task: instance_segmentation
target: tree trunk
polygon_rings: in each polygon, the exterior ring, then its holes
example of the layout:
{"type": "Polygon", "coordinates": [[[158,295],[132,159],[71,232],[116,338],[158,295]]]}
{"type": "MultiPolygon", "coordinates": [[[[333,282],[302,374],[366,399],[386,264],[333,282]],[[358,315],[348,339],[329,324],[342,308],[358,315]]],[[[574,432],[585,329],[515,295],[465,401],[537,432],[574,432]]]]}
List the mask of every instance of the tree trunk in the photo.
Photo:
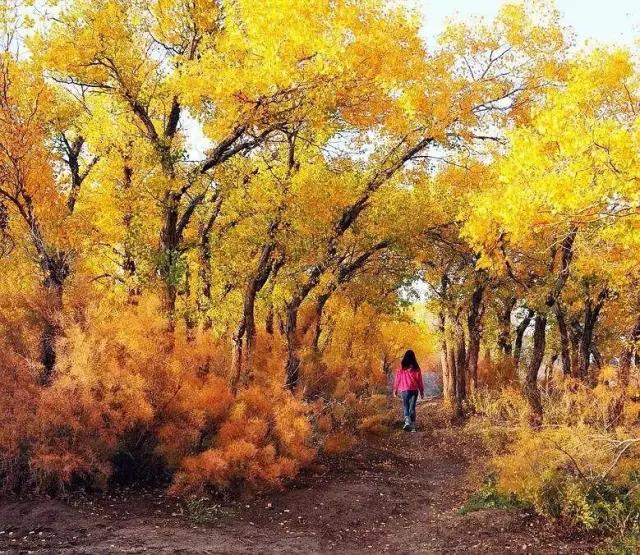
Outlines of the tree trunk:
{"type": "Polygon", "coordinates": [[[497,340],[497,347],[500,352],[507,356],[511,356],[513,351],[511,332],[511,315],[516,303],[516,298],[510,298],[505,301],[503,306],[499,307],[498,314],[498,318],[499,334],[497,340]]]}
{"type": "Polygon", "coordinates": [[[63,253],[58,253],[52,257],[48,256],[43,265],[47,268],[48,274],[44,282],[46,301],[46,313],[44,318],[41,342],[41,362],[43,368],[38,381],[43,385],[49,385],[53,377],[56,361],[56,342],[61,332],[60,326],[58,322],[63,306],[63,287],[69,272],[63,253]]]}
{"type": "Polygon", "coordinates": [[[248,281],[245,292],[242,317],[234,337],[234,372],[232,382],[232,388],[236,389],[241,383],[252,380],[253,372],[253,358],[256,335],[255,312],[255,304],[257,295],[264,286],[270,275],[273,268],[272,255],[276,245],[272,241],[264,246],[255,271],[248,281]]]}
{"type": "Polygon", "coordinates": [[[477,389],[478,381],[478,366],[479,356],[482,334],[482,321],[484,310],[483,298],[485,289],[485,285],[480,285],[475,290],[472,296],[470,308],[467,320],[469,341],[465,363],[468,380],[469,391],[472,393],[477,389]]]}
{"type": "Polygon", "coordinates": [[[164,222],[161,234],[160,245],[161,249],[160,258],[159,273],[164,286],[163,307],[168,320],[170,330],[175,329],[175,315],[177,295],[178,265],[180,254],[178,249],[180,241],[178,226],[179,197],[177,193],[171,192],[165,195],[164,222]]]}
{"type": "Polygon", "coordinates": [[[551,382],[553,381],[553,371],[555,363],[559,356],[557,352],[553,352],[547,363],[545,367],[544,374],[545,391],[549,394],[551,382]]]}
{"type": "Polygon", "coordinates": [[[51,253],[46,247],[42,233],[35,217],[31,217],[29,221],[31,237],[39,256],[40,266],[45,277],[43,282],[46,299],[46,313],[44,319],[41,343],[41,361],[43,369],[39,379],[40,383],[44,385],[50,384],[54,372],[56,360],[56,341],[61,331],[59,326],[58,319],[62,310],[63,300],[63,288],[70,271],[65,251],[55,251],[51,253]]]}
{"type": "Polygon", "coordinates": [[[452,367],[449,361],[449,349],[447,339],[446,320],[445,311],[441,309],[439,313],[438,326],[440,337],[441,366],[442,372],[443,395],[445,404],[449,407],[451,407],[453,402],[454,394],[452,375],[452,367]]]}
{"type": "Polygon", "coordinates": [[[525,395],[528,401],[531,412],[530,420],[533,428],[537,429],[541,427],[543,419],[543,410],[540,391],[538,385],[538,376],[545,352],[546,340],[546,328],[547,318],[541,314],[535,316],[534,331],[534,340],[532,357],[529,366],[526,377],[525,386],[525,395]]]}
{"type": "Polygon", "coordinates": [[[319,342],[322,331],[322,318],[325,306],[332,293],[328,291],[318,296],[315,304],[314,327],[314,331],[312,339],[312,348],[315,354],[320,354],[319,342]]]}
{"type": "Polygon", "coordinates": [[[454,350],[455,380],[455,401],[454,405],[456,418],[463,418],[463,404],[466,399],[467,389],[467,371],[466,373],[467,354],[464,329],[458,317],[454,320],[455,328],[455,345],[454,350]]]}
{"type": "Polygon", "coordinates": [[[527,309],[527,313],[523,319],[519,324],[516,329],[516,334],[513,352],[513,357],[516,370],[519,366],[523,342],[524,335],[530,324],[532,320],[534,315],[534,311],[530,309],[527,309]]]}
{"type": "Polygon", "coordinates": [[[585,299],[585,304],[583,330],[579,348],[580,357],[579,358],[579,368],[580,376],[583,381],[589,381],[594,385],[597,377],[590,374],[591,360],[591,356],[593,349],[594,331],[597,324],[600,313],[608,296],[608,289],[603,289],[599,294],[595,303],[589,298],[585,299]]]}
{"type": "Polygon", "coordinates": [[[300,358],[299,354],[297,322],[299,308],[301,304],[296,297],[286,306],[285,321],[285,334],[287,345],[287,358],[285,368],[285,385],[292,392],[296,390],[299,382],[300,358]]]}
{"type": "Polygon", "coordinates": [[[571,375],[571,366],[570,345],[569,334],[567,328],[564,311],[559,301],[554,306],[554,310],[556,317],[560,338],[560,354],[562,365],[563,374],[566,378],[571,375]]]}
{"type": "Polygon", "coordinates": [[[272,336],[274,333],[274,310],[273,303],[274,302],[270,301],[268,306],[267,313],[265,321],[265,330],[268,335],[272,336]]]}
{"type": "Polygon", "coordinates": [[[583,331],[580,323],[576,318],[572,318],[570,324],[569,333],[571,348],[571,376],[579,380],[580,376],[580,346],[581,344],[583,331]]]}
{"type": "Polygon", "coordinates": [[[640,339],[640,313],[637,317],[635,322],[627,337],[625,346],[620,358],[620,362],[619,371],[618,370],[620,384],[624,387],[629,386],[631,366],[634,358],[634,353],[637,343],[640,339]]]}
{"type": "Polygon", "coordinates": [[[217,200],[214,211],[200,231],[199,248],[199,264],[200,292],[197,303],[198,310],[203,316],[203,325],[204,329],[211,329],[213,322],[209,312],[212,304],[212,278],[211,263],[212,259],[211,246],[211,231],[220,211],[221,201],[217,200]]]}
{"type": "Polygon", "coordinates": [[[582,329],[583,330],[579,345],[579,360],[578,369],[580,378],[584,383],[589,379],[589,371],[591,359],[591,347],[595,323],[594,312],[590,301],[585,302],[584,319],[582,329]]]}

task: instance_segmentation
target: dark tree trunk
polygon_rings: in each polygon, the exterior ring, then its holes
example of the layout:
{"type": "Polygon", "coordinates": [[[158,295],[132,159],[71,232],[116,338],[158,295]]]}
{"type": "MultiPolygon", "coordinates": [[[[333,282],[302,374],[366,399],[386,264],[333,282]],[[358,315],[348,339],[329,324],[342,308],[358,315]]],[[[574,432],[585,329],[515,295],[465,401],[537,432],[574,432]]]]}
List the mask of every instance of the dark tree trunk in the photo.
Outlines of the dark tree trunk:
{"type": "Polygon", "coordinates": [[[265,330],[268,335],[272,336],[274,333],[274,311],[273,302],[270,301],[268,307],[267,313],[265,321],[265,330]]]}
{"type": "Polygon", "coordinates": [[[248,281],[245,291],[242,317],[234,337],[234,374],[232,380],[232,386],[235,390],[243,381],[251,381],[253,373],[253,358],[256,335],[255,312],[255,305],[257,294],[261,291],[269,277],[273,268],[272,254],[275,248],[275,242],[270,242],[264,246],[255,271],[248,281]]]}
{"type": "Polygon", "coordinates": [[[572,318],[570,324],[569,333],[571,348],[571,376],[579,380],[580,376],[580,346],[581,344],[583,331],[580,323],[576,318],[572,318]]]}
{"type": "Polygon", "coordinates": [[[545,368],[544,376],[545,384],[546,391],[549,392],[553,376],[553,371],[555,363],[559,356],[557,352],[554,352],[549,359],[545,368]]]}
{"type": "Polygon", "coordinates": [[[285,320],[285,335],[287,343],[287,358],[285,368],[285,385],[291,392],[295,391],[298,385],[300,376],[299,372],[300,368],[300,360],[298,342],[298,334],[297,323],[298,313],[301,302],[295,297],[292,302],[288,303],[286,307],[285,320]]]}
{"type": "Polygon", "coordinates": [[[179,259],[177,226],[178,224],[178,211],[179,197],[174,193],[168,193],[165,198],[164,217],[164,223],[161,233],[160,248],[161,246],[160,259],[158,271],[162,281],[164,289],[163,296],[163,308],[168,319],[170,329],[175,328],[175,312],[177,296],[177,264],[179,259]]]}
{"type": "Polygon", "coordinates": [[[595,322],[593,315],[593,310],[590,302],[588,301],[585,306],[583,326],[582,327],[583,331],[579,345],[579,366],[578,370],[581,380],[585,382],[589,379],[589,371],[591,360],[591,347],[595,322]]]}
{"type": "MultiPolygon", "coordinates": [[[[123,257],[122,266],[125,276],[125,285],[127,288],[128,302],[133,305],[137,304],[140,293],[140,287],[135,283],[136,278],[137,266],[135,258],[130,246],[130,231],[133,218],[133,214],[131,210],[127,209],[123,216],[123,225],[126,231],[126,235],[127,239],[125,243],[123,257]]],[[[122,189],[126,192],[130,190],[132,185],[133,170],[128,164],[129,160],[125,157],[125,164],[123,170],[122,189]]]]}
{"type": "Polygon", "coordinates": [[[598,371],[599,372],[602,370],[603,366],[603,362],[601,354],[597,346],[597,342],[594,338],[594,340],[591,347],[593,359],[595,364],[598,371]]]}
{"type": "Polygon", "coordinates": [[[470,392],[474,392],[478,384],[478,366],[479,356],[482,334],[482,321],[484,310],[483,298],[485,289],[485,285],[479,285],[475,290],[472,296],[470,308],[467,320],[469,339],[469,343],[466,355],[465,366],[469,381],[468,386],[470,392]]]}
{"type": "Polygon", "coordinates": [[[560,337],[560,354],[562,365],[563,375],[567,377],[571,375],[570,340],[563,308],[559,301],[555,303],[554,309],[560,337]]]}
{"type": "Polygon", "coordinates": [[[455,393],[454,404],[454,415],[457,420],[464,416],[464,404],[467,394],[467,374],[466,369],[467,357],[467,353],[464,329],[458,314],[453,320],[454,328],[454,339],[451,350],[452,352],[452,361],[455,372],[453,383],[455,393]]]}
{"type": "Polygon", "coordinates": [[[546,325],[547,321],[545,316],[538,314],[535,318],[532,357],[527,372],[524,391],[531,410],[531,426],[537,429],[542,425],[543,417],[543,410],[540,391],[538,385],[538,375],[544,357],[546,342],[546,325]]]}
{"type": "MultiPolygon", "coordinates": [[[[195,338],[195,334],[197,322],[192,311],[188,307],[185,312],[184,319],[186,330],[187,341],[192,342],[195,338]]],[[[189,265],[186,263],[185,274],[185,282],[183,294],[184,298],[188,301],[191,296],[191,273],[189,265]]]]}
{"type": "Polygon", "coordinates": [[[204,329],[211,329],[213,322],[209,311],[212,303],[212,276],[211,265],[212,261],[211,244],[211,232],[220,212],[222,204],[222,197],[217,195],[215,199],[213,211],[200,231],[199,246],[199,273],[201,288],[197,303],[198,309],[203,316],[203,325],[204,329]]]}
{"type": "Polygon", "coordinates": [[[582,329],[583,331],[580,341],[579,350],[579,370],[580,376],[583,381],[590,380],[593,384],[595,377],[590,375],[591,357],[593,346],[594,331],[601,311],[608,296],[608,291],[605,289],[600,292],[595,303],[588,297],[585,301],[584,317],[582,329]]]}
{"type": "Polygon", "coordinates": [[[57,319],[62,308],[62,300],[63,290],[62,285],[56,286],[56,285],[46,287],[46,294],[48,298],[48,302],[47,313],[44,320],[41,341],[41,355],[42,371],[39,378],[40,385],[49,385],[53,378],[56,361],[56,343],[61,331],[57,319]]]}
{"type": "Polygon", "coordinates": [[[511,356],[513,351],[511,332],[511,315],[516,303],[516,298],[510,298],[505,300],[503,305],[498,308],[498,318],[499,332],[497,342],[498,350],[506,356],[511,356]]]}
{"type": "Polygon", "coordinates": [[[320,354],[319,343],[322,330],[322,319],[325,305],[333,292],[328,291],[318,296],[315,305],[314,326],[314,330],[312,340],[312,348],[315,354],[320,354]]]}
{"type": "Polygon", "coordinates": [[[58,319],[61,313],[63,304],[63,294],[64,284],[69,274],[69,269],[64,254],[60,252],[52,256],[46,254],[43,262],[43,268],[48,273],[44,283],[46,299],[46,313],[44,318],[41,342],[41,362],[43,367],[39,380],[42,385],[49,385],[53,377],[56,361],[56,342],[61,332],[60,325],[58,319]]]}

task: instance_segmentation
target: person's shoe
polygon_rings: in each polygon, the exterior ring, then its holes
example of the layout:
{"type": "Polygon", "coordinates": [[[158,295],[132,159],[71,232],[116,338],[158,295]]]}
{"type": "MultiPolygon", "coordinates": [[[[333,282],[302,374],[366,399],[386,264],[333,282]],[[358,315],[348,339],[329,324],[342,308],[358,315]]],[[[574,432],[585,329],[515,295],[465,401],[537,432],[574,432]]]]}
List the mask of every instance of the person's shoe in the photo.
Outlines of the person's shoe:
{"type": "Polygon", "coordinates": [[[408,418],[406,418],[403,427],[404,432],[405,431],[409,431],[411,427],[411,424],[408,418]]]}
{"type": "Polygon", "coordinates": [[[417,430],[415,426],[413,426],[410,431],[413,433],[417,432],[417,430]]]}

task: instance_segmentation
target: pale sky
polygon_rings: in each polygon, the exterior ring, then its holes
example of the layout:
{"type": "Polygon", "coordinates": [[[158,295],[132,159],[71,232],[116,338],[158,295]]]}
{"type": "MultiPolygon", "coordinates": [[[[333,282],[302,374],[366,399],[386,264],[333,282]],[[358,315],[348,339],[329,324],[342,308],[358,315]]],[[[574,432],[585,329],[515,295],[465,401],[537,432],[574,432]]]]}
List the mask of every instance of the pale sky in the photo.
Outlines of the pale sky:
{"type": "MultiPolygon", "coordinates": [[[[632,45],[640,38],[640,0],[607,0],[603,1],[587,0],[556,0],[555,4],[563,16],[563,24],[573,28],[576,34],[578,46],[584,46],[585,41],[594,41],[598,43],[612,43],[632,45]]],[[[466,19],[470,16],[480,16],[493,17],[505,0],[413,0],[409,3],[417,6],[424,15],[425,25],[425,37],[430,38],[438,34],[443,27],[446,18],[466,19]]]]}

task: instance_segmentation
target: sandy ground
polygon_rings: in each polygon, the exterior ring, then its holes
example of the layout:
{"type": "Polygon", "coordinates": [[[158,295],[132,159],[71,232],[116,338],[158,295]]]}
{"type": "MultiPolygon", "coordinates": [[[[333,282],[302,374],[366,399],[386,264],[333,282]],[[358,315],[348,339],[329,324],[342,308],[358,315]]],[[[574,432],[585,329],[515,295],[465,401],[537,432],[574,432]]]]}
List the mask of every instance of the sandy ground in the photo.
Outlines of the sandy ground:
{"type": "Polygon", "coordinates": [[[480,459],[479,446],[457,439],[461,436],[438,421],[435,403],[423,403],[418,410],[423,429],[415,434],[398,431],[383,439],[371,439],[355,452],[304,475],[285,491],[216,505],[190,507],[155,490],[150,491],[125,489],[98,496],[75,496],[66,502],[48,499],[5,499],[0,502],[0,553],[65,553],[69,554],[134,553],[436,553],[529,553],[533,554],[588,553],[592,550],[587,539],[564,537],[560,530],[525,512],[517,510],[491,510],[462,515],[458,513],[471,491],[467,478],[469,467],[480,459]]]}

